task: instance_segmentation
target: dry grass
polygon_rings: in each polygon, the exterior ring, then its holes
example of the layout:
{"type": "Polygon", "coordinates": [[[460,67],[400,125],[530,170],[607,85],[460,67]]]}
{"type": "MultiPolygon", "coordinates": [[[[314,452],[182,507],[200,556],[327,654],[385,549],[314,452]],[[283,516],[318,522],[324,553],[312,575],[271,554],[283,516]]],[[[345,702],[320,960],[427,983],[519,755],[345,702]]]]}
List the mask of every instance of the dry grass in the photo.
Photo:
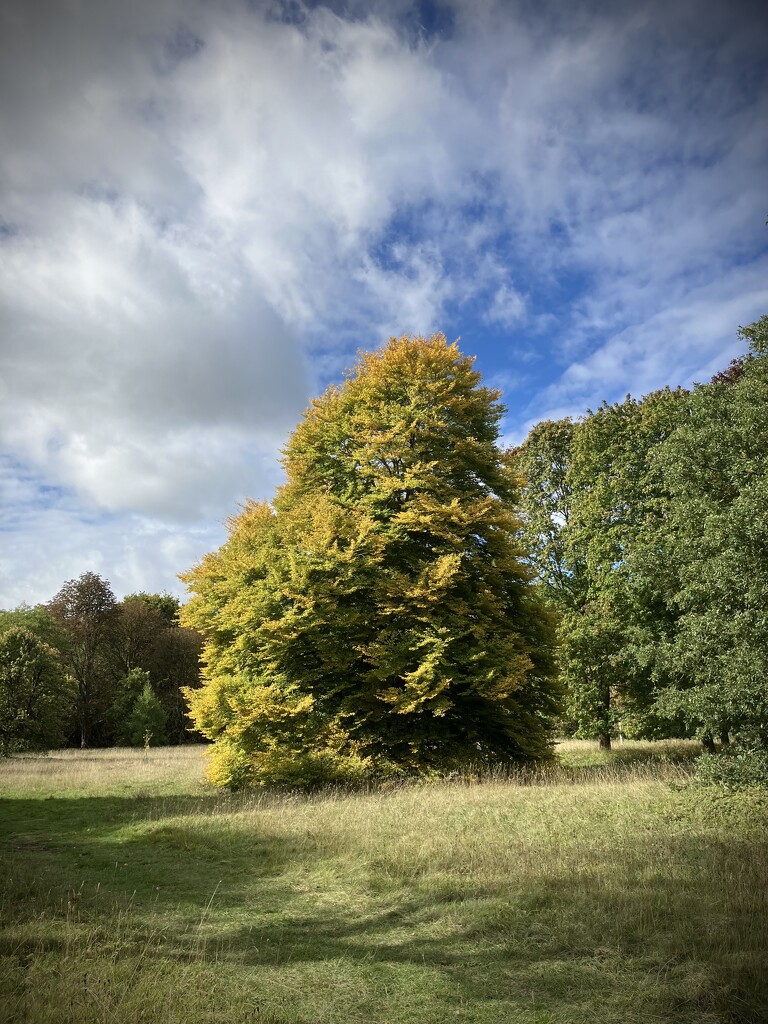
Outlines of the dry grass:
{"type": "Polygon", "coordinates": [[[153,795],[164,792],[191,792],[204,785],[205,747],[200,744],[178,747],[159,747],[146,750],[134,748],[80,749],[62,749],[39,755],[19,755],[0,761],[0,796],[17,794],[33,795],[96,794],[104,795],[143,791],[153,795]]]}
{"type": "Polygon", "coordinates": [[[756,1024],[767,1019],[768,987],[763,969],[768,949],[768,816],[761,796],[708,793],[687,785],[686,748],[638,745],[634,759],[605,756],[593,746],[568,743],[563,755],[575,762],[542,774],[397,787],[385,792],[227,795],[210,791],[200,780],[199,750],[57,754],[48,777],[14,763],[0,764],[0,781],[16,797],[3,802],[6,872],[1,900],[0,1001],[10,1020],[41,1024],[153,1021],[282,1024],[438,1024],[444,1022],[547,1024],[670,1022],[677,1024],[756,1024]]]}

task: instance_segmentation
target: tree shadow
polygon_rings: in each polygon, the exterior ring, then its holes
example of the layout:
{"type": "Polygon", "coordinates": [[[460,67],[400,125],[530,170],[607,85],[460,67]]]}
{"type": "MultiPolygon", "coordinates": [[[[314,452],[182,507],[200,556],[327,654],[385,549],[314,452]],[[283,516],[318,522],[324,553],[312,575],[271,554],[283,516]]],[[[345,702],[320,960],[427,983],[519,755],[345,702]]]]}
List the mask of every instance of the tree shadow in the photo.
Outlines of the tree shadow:
{"type": "Polygon", "coordinates": [[[131,951],[154,941],[165,959],[181,964],[213,957],[217,963],[254,968],[364,962],[373,971],[417,965],[444,978],[464,1000],[510,1002],[516,992],[534,992],[542,1008],[566,998],[607,1003],[634,997],[663,1019],[759,1022],[768,1004],[768,908],[765,897],[768,843],[731,837],[728,842],[675,832],[623,850],[596,845],[594,860],[576,872],[564,862],[555,874],[551,864],[527,865],[524,889],[509,874],[474,885],[472,876],[458,874],[448,887],[427,876],[409,879],[394,872],[381,884],[387,851],[377,851],[376,864],[357,865],[355,898],[331,898],[321,888],[343,855],[320,837],[268,831],[254,814],[247,829],[231,830],[225,815],[259,806],[251,800],[211,794],[199,797],[90,798],[0,801],[0,838],[7,879],[3,907],[7,926],[0,950],[18,957],[62,952],[82,932],[83,940],[131,951]],[[302,885],[300,868],[331,865],[309,885],[302,885]],[[43,911],[50,925],[25,933],[23,923],[43,911]],[[112,934],[117,914],[121,921],[119,935],[112,934]]]}

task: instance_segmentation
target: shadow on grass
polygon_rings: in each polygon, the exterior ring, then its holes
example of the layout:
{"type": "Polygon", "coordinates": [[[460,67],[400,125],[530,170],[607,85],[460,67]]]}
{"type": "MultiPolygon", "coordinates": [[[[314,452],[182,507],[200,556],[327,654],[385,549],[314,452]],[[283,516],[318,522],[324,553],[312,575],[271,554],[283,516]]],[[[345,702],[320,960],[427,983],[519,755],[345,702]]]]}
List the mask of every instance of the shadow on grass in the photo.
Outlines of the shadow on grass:
{"type": "Polygon", "coordinates": [[[220,814],[250,807],[248,800],[213,795],[200,797],[91,798],[0,801],[0,845],[6,870],[2,907],[6,931],[0,938],[0,952],[16,958],[65,953],[80,941],[100,947],[106,956],[154,946],[167,961],[185,964],[196,957],[234,966],[283,968],[342,963],[387,969],[413,964],[444,977],[465,1001],[511,1000],[516,992],[534,992],[540,1006],[645,999],[649,1010],[669,1020],[761,1021],[768,1005],[766,875],[768,842],[662,833],[619,850],[596,844],[593,862],[577,868],[542,854],[540,864],[527,865],[523,885],[511,872],[474,884],[471,874],[411,879],[386,871],[387,850],[345,879],[344,851],[300,831],[277,834],[261,828],[255,814],[246,829],[232,830],[220,814]],[[302,884],[301,868],[314,869],[325,867],[312,884],[302,884]],[[323,891],[322,878],[339,883],[339,893],[323,891]]]}

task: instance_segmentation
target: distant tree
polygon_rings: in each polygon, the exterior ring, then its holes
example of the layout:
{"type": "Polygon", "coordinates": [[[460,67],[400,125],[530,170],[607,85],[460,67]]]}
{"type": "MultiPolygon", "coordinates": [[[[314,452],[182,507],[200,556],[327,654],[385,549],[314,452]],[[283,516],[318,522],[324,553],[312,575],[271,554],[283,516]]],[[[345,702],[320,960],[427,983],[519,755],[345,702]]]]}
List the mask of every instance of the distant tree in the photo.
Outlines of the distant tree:
{"type": "Polygon", "coordinates": [[[499,394],[483,387],[471,361],[439,335],[428,339],[393,339],[385,349],[363,356],[342,387],[333,387],[311,405],[285,449],[287,482],[272,506],[251,504],[231,522],[229,542],[184,576],[194,593],[181,618],[204,634],[205,686],[189,695],[193,721],[216,743],[214,774],[230,784],[320,773],[388,770],[422,772],[486,760],[534,759],[549,754],[552,716],[557,706],[557,689],[552,682],[551,617],[538,599],[518,541],[517,478],[498,446],[499,394]]]}
{"type": "Polygon", "coordinates": [[[189,740],[191,735],[196,735],[188,714],[188,710],[183,691],[191,692],[201,686],[200,671],[200,660],[203,639],[197,630],[183,626],[177,625],[166,629],[159,636],[155,647],[153,665],[153,686],[167,716],[167,733],[170,743],[181,743],[189,740]]]}
{"type": "Polygon", "coordinates": [[[116,674],[122,679],[132,670],[138,668],[148,671],[152,669],[159,635],[169,628],[166,619],[160,611],[149,603],[140,595],[130,595],[116,605],[111,645],[116,674]]]}
{"type": "Polygon", "coordinates": [[[125,724],[124,734],[128,744],[132,746],[164,745],[167,741],[166,730],[167,717],[159,700],[153,690],[150,683],[146,682],[134,702],[125,724]]]}
{"type": "Polygon", "coordinates": [[[130,717],[137,700],[146,686],[151,684],[150,673],[139,668],[132,668],[116,685],[109,713],[109,720],[110,730],[116,745],[131,745],[129,722],[130,717]]]}
{"type": "Polygon", "coordinates": [[[129,602],[135,600],[141,601],[144,605],[158,613],[162,618],[166,627],[178,626],[179,622],[180,601],[175,597],[165,592],[160,594],[141,591],[134,594],[127,595],[124,601],[129,602]]]}
{"type": "Polygon", "coordinates": [[[67,581],[46,608],[63,632],[61,651],[63,665],[76,682],[78,690],[77,712],[81,747],[107,739],[105,727],[114,683],[114,674],[110,663],[116,616],[116,600],[109,584],[94,572],[85,572],[78,579],[67,581]]]}
{"type": "Polygon", "coordinates": [[[60,745],[64,740],[73,709],[74,688],[67,681],[56,651],[28,629],[13,625],[0,633],[0,755],[5,756],[16,750],[43,749],[60,745]]]}
{"type": "Polygon", "coordinates": [[[44,605],[31,606],[23,603],[12,610],[0,610],[0,634],[13,626],[18,626],[28,630],[54,648],[58,648],[62,640],[62,635],[60,627],[44,605]]]}
{"type": "MultiPolygon", "coordinates": [[[[166,734],[171,742],[179,743],[187,739],[190,727],[186,706],[181,691],[182,686],[193,689],[199,685],[199,660],[202,638],[193,630],[180,626],[178,621],[179,601],[168,594],[139,593],[127,596],[117,607],[114,637],[114,657],[117,674],[123,682],[135,669],[146,673],[154,691],[161,703],[168,720],[166,734]]],[[[122,706],[121,684],[118,688],[118,704],[122,706]]]]}

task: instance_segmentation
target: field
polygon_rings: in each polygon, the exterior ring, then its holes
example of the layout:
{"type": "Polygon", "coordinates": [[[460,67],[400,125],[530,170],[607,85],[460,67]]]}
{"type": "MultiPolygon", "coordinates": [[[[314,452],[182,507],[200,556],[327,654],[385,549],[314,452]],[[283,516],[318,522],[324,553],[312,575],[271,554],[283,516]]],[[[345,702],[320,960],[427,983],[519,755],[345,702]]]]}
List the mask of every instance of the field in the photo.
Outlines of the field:
{"type": "Polygon", "coordinates": [[[201,748],[61,752],[0,762],[2,877],[0,896],[0,1020],[4,1022],[226,1024],[469,1024],[580,1024],[584,1022],[767,1022],[768,1016],[768,803],[759,793],[729,794],[690,785],[691,744],[627,744],[608,756],[588,744],[568,743],[560,748],[561,767],[544,775],[397,787],[387,791],[305,796],[260,793],[236,796],[215,792],[203,781],[201,748]]]}

